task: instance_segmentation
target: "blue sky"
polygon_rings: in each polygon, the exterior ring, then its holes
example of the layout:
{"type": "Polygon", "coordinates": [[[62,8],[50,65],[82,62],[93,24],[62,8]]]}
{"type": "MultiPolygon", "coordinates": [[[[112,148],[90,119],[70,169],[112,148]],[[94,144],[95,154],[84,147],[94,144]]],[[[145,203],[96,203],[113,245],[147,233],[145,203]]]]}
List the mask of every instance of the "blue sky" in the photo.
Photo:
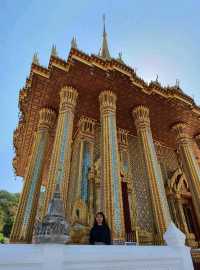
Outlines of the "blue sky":
{"type": "Polygon", "coordinates": [[[12,160],[13,156],[12,141],[13,131],[18,123],[18,96],[20,88],[24,86],[25,80],[29,73],[32,57],[36,50],[39,54],[41,65],[48,65],[49,58],[52,44],[56,44],[59,56],[66,59],[69,51],[72,36],[76,35],[79,48],[87,53],[97,53],[101,45],[102,33],[102,14],[106,13],[106,26],[108,34],[110,53],[114,58],[121,50],[125,63],[137,69],[138,74],[147,81],[154,79],[158,73],[160,83],[174,85],[176,79],[180,79],[180,86],[189,95],[194,97],[196,103],[200,105],[200,0],[170,0],[166,1],[156,0],[132,0],[128,1],[90,0],[69,1],[63,0],[20,0],[16,1],[10,0],[0,0],[0,113],[1,117],[0,128],[0,189],[5,189],[12,192],[19,192],[22,187],[22,179],[15,179],[12,167],[12,160]]]}

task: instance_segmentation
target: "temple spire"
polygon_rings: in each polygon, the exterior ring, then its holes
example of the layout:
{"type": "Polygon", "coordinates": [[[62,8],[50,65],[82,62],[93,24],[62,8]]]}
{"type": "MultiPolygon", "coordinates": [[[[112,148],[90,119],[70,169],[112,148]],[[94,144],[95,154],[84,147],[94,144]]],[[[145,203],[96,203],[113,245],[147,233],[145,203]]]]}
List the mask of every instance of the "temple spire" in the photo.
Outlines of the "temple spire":
{"type": "Polygon", "coordinates": [[[111,58],[108,47],[107,36],[105,25],[105,15],[103,15],[103,39],[102,46],[100,51],[99,56],[106,59],[110,59],[111,58]]]}
{"type": "Polygon", "coordinates": [[[39,61],[38,53],[34,53],[32,63],[38,65],[40,64],[39,61]]]}
{"type": "Polygon", "coordinates": [[[77,49],[77,41],[75,35],[72,39],[71,44],[71,48],[73,48],[77,49]]]}
{"type": "Polygon", "coordinates": [[[57,57],[58,56],[57,52],[56,45],[53,44],[52,48],[51,53],[52,56],[57,57]]]}

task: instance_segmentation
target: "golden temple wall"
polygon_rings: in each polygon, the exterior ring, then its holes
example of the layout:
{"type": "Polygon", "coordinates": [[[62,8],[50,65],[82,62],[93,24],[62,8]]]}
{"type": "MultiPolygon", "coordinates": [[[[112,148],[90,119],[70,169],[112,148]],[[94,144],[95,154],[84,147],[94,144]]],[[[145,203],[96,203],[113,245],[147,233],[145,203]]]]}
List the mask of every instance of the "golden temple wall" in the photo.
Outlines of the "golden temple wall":
{"type": "MultiPolygon", "coordinates": [[[[152,209],[152,205],[149,187],[147,173],[146,175],[145,165],[137,136],[128,135],[128,151],[130,166],[130,181],[133,186],[134,191],[136,196],[136,213],[129,213],[136,217],[137,215],[136,225],[142,230],[152,233],[155,231],[154,225],[154,221],[152,209]]],[[[178,162],[176,154],[172,149],[156,144],[155,147],[159,162],[161,166],[162,177],[165,183],[169,179],[171,174],[176,170],[178,166],[178,162]]],[[[69,213],[72,213],[72,209],[71,206],[73,205],[77,187],[77,182],[79,170],[80,156],[80,143],[76,135],[72,147],[72,153],[70,178],[69,197],[69,206],[70,208],[69,213]]],[[[102,181],[101,167],[100,158],[100,137],[101,135],[100,124],[97,124],[95,128],[94,141],[94,163],[95,173],[100,175],[100,181],[102,181]]],[[[96,189],[94,196],[95,205],[94,206],[94,212],[99,210],[97,202],[100,191],[96,189]]],[[[131,211],[135,211],[133,208],[131,211]]]]}
{"type": "Polygon", "coordinates": [[[143,230],[145,230],[149,232],[154,232],[153,222],[153,212],[152,212],[150,192],[149,190],[147,174],[146,175],[144,160],[143,160],[138,138],[134,136],[128,136],[129,144],[129,150],[131,169],[133,185],[135,190],[136,197],[137,219],[137,225],[143,230]]]}

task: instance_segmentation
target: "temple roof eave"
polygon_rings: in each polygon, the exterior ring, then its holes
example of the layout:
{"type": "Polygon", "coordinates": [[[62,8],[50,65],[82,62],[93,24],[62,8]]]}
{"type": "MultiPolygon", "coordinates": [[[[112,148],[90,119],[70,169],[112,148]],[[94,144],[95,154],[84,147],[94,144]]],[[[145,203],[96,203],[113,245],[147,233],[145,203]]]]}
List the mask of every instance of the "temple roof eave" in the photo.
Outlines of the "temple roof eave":
{"type": "Polygon", "coordinates": [[[124,73],[128,76],[134,81],[141,85],[141,88],[146,88],[145,91],[149,90],[149,92],[154,91],[159,94],[160,93],[163,97],[163,93],[167,97],[171,95],[175,95],[180,98],[188,104],[188,101],[192,105],[196,106],[195,102],[190,96],[179,90],[174,87],[163,87],[159,84],[153,83],[152,81],[149,85],[145,81],[137,76],[134,70],[130,67],[112,58],[110,60],[102,58],[96,55],[92,54],[91,56],[77,49],[72,48],[69,53],[67,61],[55,56],[51,56],[49,63],[48,68],[38,65],[32,64],[31,69],[30,75],[28,81],[29,87],[31,84],[33,74],[37,74],[47,78],[48,80],[50,76],[52,68],[56,67],[63,70],[67,72],[72,64],[73,59],[79,60],[83,60],[82,62],[89,65],[94,66],[96,64],[103,69],[110,70],[116,69],[120,72],[124,73]]]}
{"type": "Polygon", "coordinates": [[[24,131],[26,128],[26,116],[31,106],[31,97],[33,89],[33,85],[32,83],[35,76],[43,77],[47,82],[51,80],[52,73],[55,68],[64,72],[68,72],[73,65],[74,65],[74,61],[79,61],[83,63],[88,65],[93,68],[100,68],[107,72],[111,72],[116,71],[128,77],[128,78],[134,86],[136,86],[143,92],[148,95],[158,95],[172,102],[172,101],[177,102],[183,105],[187,110],[189,109],[200,118],[200,108],[195,104],[194,100],[183,92],[177,89],[173,88],[163,87],[160,85],[152,83],[148,84],[142,79],[138,77],[134,70],[130,67],[120,62],[115,59],[103,59],[100,57],[93,54],[89,55],[75,48],[71,48],[67,60],[64,60],[56,56],[51,55],[48,67],[44,67],[40,65],[36,64],[32,64],[29,77],[26,81],[25,87],[20,90],[19,99],[19,109],[21,114],[19,122],[20,127],[18,133],[19,134],[14,140],[14,145],[16,153],[13,163],[15,164],[16,174],[23,176],[18,164],[20,163],[21,156],[19,150],[22,146],[23,140],[18,138],[23,137],[24,139],[24,131]]]}

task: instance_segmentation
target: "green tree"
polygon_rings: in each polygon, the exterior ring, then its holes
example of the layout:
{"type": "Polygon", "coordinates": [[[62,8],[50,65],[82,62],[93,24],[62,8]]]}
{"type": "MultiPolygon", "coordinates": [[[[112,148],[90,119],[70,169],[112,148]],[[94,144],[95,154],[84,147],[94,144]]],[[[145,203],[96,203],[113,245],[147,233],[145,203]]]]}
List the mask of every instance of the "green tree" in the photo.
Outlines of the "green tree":
{"type": "Polygon", "coordinates": [[[0,244],[1,244],[5,243],[5,239],[2,233],[0,233],[0,244]]]}
{"type": "Polygon", "coordinates": [[[0,233],[4,236],[9,238],[14,220],[14,217],[16,213],[19,199],[19,194],[17,193],[10,193],[6,191],[2,190],[0,190],[0,233]]]}

